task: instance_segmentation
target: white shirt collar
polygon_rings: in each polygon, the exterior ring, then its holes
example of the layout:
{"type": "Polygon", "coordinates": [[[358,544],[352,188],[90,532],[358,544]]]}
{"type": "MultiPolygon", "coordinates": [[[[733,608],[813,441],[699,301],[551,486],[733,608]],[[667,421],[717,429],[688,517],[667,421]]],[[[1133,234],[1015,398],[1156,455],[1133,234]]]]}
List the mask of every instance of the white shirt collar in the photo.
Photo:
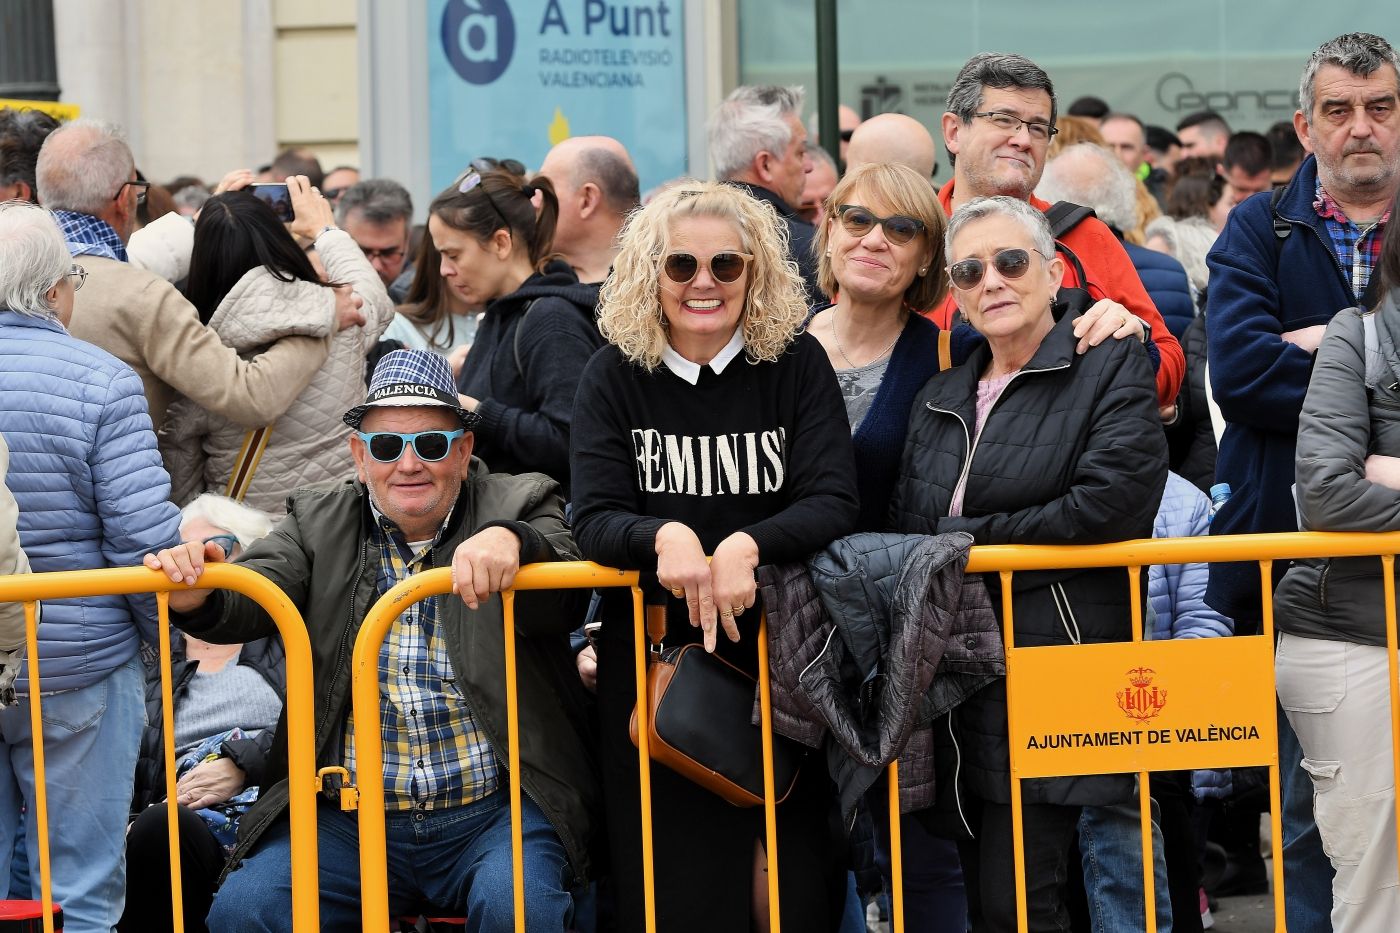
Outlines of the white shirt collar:
{"type": "MultiPolygon", "coordinates": [[[[676,375],[692,385],[697,385],[701,371],[701,365],[687,359],[674,350],[668,343],[663,349],[661,354],[662,362],[676,375]]],[[[728,342],[707,365],[717,375],[721,374],[731,361],[740,355],[744,348],[742,327],[737,327],[728,342]]]]}

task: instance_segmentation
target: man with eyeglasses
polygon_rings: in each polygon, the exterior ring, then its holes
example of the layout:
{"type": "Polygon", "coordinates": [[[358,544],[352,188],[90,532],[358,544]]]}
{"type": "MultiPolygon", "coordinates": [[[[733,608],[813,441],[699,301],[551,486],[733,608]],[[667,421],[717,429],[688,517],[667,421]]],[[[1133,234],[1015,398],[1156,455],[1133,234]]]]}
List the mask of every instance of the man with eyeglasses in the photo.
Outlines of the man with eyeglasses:
{"type": "MultiPolygon", "coordinates": [[[[306,618],[315,658],[317,767],[344,766],[358,783],[379,779],[376,768],[357,770],[356,737],[363,728],[382,729],[391,912],[402,915],[430,907],[468,915],[473,929],[503,933],[514,930],[509,805],[507,801],[503,612],[500,596],[522,564],[577,558],[556,482],[540,474],[496,475],[471,457],[476,414],[461,409],[447,360],[429,351],[403,350],[386,355],[375,370],[365,404],[346,413],[359,481],[306,487],[292,494],[288,515],[270,536],[252,544],[239,562],[264,574],[288,594],[306,618]],[[451,566],[455,597],[434,597],[407,608],[391,626],[379,656],[380,714],[367,724],[350,716],[350,642],[370,607],[391,587],[423,569],[451,566]]],[[[602,806],[591,752],[579,723],[585,696],[573,670],[567,635],[581,610],[565,591],[521,592],[516,601],[526,913],[531,930],[563,932],[572,910],[568,879],[585,878],[593,820],[602,806]]],[[[217,895],[208,922],[213,932],[290,931],[290,851],[284,774],[273,774],[245,819],[232,870],[217,895]]],[[[323,797],[318,808],[322,929],[359,929],[360,892],[357,818],[323,797]]],[[[257,605],[238,594],[190,589],[170,594],[181,629],[206,641],[246,641],[275,631],[257,605]]],[[[216,545],[195,543],[146,556],[146,565],[193,584],[207,561],[223,558],[216,545]]]]}
{"type": "Polygon", "coordinates": [[[357,310],[349,309],[340,318],[328,302],[325,337],[288,336],[246,361],[199,320],[198,312],[169,282],[132,264],[126,249],[134,228],[136,208],[148,184],[137,180],[131,151],[116,126],[80,119],[54,130],[45,140],[36,160],[36,178],[40,202],[54,212],[72,256],[81,257],[90,279],[77,297],[69,330],[74,336],[99,346],[132,367],[141,378],[153,427],[158,431],[177,393],[252,430],[277,421],[325,362],[334,330],[365,322],[357,310]]]}
{"type": "Polygon", "coordinates": [[[401,184],[389,179],[368,179],[353,185],[343,192],[336,207],[337,222],[358,244],[387,288],[413,266],[406,260],[413,206],[410,194],[401,184]]]}
{"type": "MultiPolygon", "coordinates": [[[[1043,212],[1052,206],[1032,194],[1040,180],[1051,138],[1055,135],[1056,101],[1050,77],[1039,66],[1022,56],[1004,53],[979,53],[963,66],[951,87],[942,121],[943,139],[953,161],[954,178],[939,191],[939,198],[948,215],[973,198],[1002,195],[1027,200],[1043,212]]],[[[1081,281],[1074,262],[1068,262],[1064,285],[1085,288],[1097,301],[1074,326],[1081,351],[1106,339],[1136,336],[1150,340],[1149,355],[1154,359],[1159,402],[1168,421],[1175,417],[1175,402],[1185,369],[1184,354],[1142,285],[1133,264],[1112,231],[1099,220],[1088,216],[1059,237],[1057,245],[1067,248],[1083,267],[1085,281],[1081,281]]],[[[957,309],[952,296],[927,315],[944,328],[952,325],[957,309]]]]}

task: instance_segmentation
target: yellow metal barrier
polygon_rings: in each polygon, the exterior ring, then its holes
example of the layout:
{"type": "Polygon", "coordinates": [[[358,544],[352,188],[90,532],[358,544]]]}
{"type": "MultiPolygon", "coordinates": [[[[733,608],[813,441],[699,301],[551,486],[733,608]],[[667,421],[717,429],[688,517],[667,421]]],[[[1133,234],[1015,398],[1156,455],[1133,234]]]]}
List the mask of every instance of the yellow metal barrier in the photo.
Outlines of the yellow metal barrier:
{"type": "MultiPolygon", "coordinates": [[[[1021,783],[1023,778],[1137,772],[1139,783],[1146,930],[1155,933],[1156,921],[1151,833],[1149,771],[1263,765],[1269,768],[1273,850],[1275,929],[1285,931],[1284,888],[1273,657],[1274,638],[1272,564],[1280,559],[1379,556],[1384,579],[1391,685],[1390,704],[1394,765],[1400,775],[1400,691],[1396,691],[1396,608],[1393,575],[1395,553],[1400,553],[1400,533],[1372,534],[1298,533],[1143,540],[1096,546],[1002,546],[973,548],[967,572],[997,572],[1002,581],[1004,638],[1007,649],[1007,694],[1018,928],[1027,930],[1021,783]],[[1263,633],[1254,637],[1144,642],[1140,595],[1142,567],[1153,564],[1257,561],[1263,590],[1263,633]],[[1014,648],[1011,582],[1013,572],[1114,567],[1126,568],[1132,595],[1132,643],[1014,648]],[[1123,726],[1124,717],[1138,725],[1123,726]]],[[[894,873],[899,878],[900,862],[893,857],[894,873]]]]}
{"type": "MultiPolygon", "coordinates": [[[[312,679],[309,638],[300,614],[282,591],[256,572],[234,565],[209,564],[200,582],[203,587],[238,592],[258,603],[277,625],[286,650],[289,795],[292,865],[293,925],[299,933],[319,930],[318,870],[315,815],[315,774],[312,679]]],[[[167,593],[186,588],[159,572],[139,567],[35,574],[0,577],[0,602],[24,602],[29,684],[40,685],[35,601],[111,595],[156,593],[159,616],[167,800],[176,800],[173,714],[167,593]]],[[[38,848],[45,933],[52,933],[54,926],[42,720],[42,694],[32,689],[28,697],[34,744],[35,807],[32,816],[38,848]]],[[[183,910],[176,806],[167,806],[174,930],[183,931],[183,910]]]]}

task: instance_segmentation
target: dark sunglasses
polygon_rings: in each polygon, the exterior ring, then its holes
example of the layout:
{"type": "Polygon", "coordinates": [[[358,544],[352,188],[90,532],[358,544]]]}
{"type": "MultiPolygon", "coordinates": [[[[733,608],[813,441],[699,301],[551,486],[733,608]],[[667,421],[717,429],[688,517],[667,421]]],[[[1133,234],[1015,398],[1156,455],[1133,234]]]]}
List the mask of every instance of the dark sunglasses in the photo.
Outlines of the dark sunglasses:
{"type": "Polygon", "coordinates": [[[916,218],[900,215],[895,215],[888,217],[878,217],[863,207],[856,205],[845,204],[838,207],[836,213],[845,231],[851,235],[860,238],[868,234],[877,224],[882,227],[886,239],[897,245],[903,245],[910,242],[925,229],[925,224],[916,218]]]}
{"type": "MultiPolygon", "coordinates": [[[[1020,248],[1011,248],[999,251],[992,257],[991,264],[1003,279],[1017,279],[1025,275],[1029,268],[1031,251],[1020,248]]],[[[951,282],[956,287],[962,290],[969,290],[978,286],[983,280],[986,270],[986,265],[981,259],[969,258],[953,264],[948,269],[951,282]]]]}
{"type": "Polygon", "coordinates": [[[437,462],[443,460],[448,454],[454,441],[466,433],[463,428],[453,431],[428,431],[408,434],[388,432],[356,432],[358,437],[365,443],[372,458],[379,462],[390,463],[399,460],[408,444],[412,444],[416,458],[424,462],[437,462]]]}
{"type": "Polygon", "coordinates": [[[719,283],[728,284],[735,282],[743,275],[748,265],[754,258],[752,254],[729,251],[715,253],[708,261],[703,262],[693,254],[681,252],[671,253],[665,256],[663,266],[666,275],[674,284],[683,285],[689,283],[696,277],[702,265],[707,267],[712,278],[719,283]]]}
{"type": "Polygon", "coordinates": [[[236,549],[240,547],[240,543],[237,537],[231,534],[218,534],[204,538],[202,542],[207,544],[211,542],[219,544],[223,550],[226,559],[231,558],[234,554],[236,549]]]}

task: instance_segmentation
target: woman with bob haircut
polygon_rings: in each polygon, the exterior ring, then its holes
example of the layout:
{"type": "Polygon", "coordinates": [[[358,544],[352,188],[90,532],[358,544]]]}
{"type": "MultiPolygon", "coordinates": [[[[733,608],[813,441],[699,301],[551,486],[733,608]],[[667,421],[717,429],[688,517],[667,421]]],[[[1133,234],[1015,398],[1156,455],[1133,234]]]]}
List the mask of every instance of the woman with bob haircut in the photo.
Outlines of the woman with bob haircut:
{"type": "MultiPolygon", "coordinates": [[[[890,514],[894,531],[909,534],[967,533],[975,544],[1095,544],[1151,535],[1167,475],[1167,454],[1148,354],[1137,340],[1110,340],[1078,354],[1074,311],[1093,302],[1087,291],[1060,288],[1064,269],[1044,214],[1019,198],[976,198],[954,212],[944,236],[950,282],[961,313],[987,339],[960,365],[935,375],[916,395],[890,514]]],[[[1017,930],[1005,684],[1000,678],[963,701],[949,716],[947,727],[958,743],[957,809],[972,837],[958,842],[973,930],[1017,930]]],[[[1069,851],[1083,807],[1130,801],[1134,782],[1129,774],[1022,781],[1028,930],[1069,930],[1064,887],[1069,851]]],[[[1018,646],[1122,641],[1131,638],[1129,587],[1119,568],[1016,574],[1013,580],[1013,636],[1018,646]]],[[[983,575],[996,613],[1002,615],[1000,578],[994,573],[983,575]]]]}
{"type": "Polygon", "coordinates": [[[285,497],[292,489],[309,483],[353,477],[353,461],[343,436],[342,413],[364,397],[364,360],[392,319],[393,307],[378,275],[351,236],[335,227],[330,204],[300,175],[286,179],[296,218],[285,227],[268,204],[244,190],[231,190],[207,200],[196,223],[187,294],[203,322],[219,334],[224,344],[251,355],[287,336],[330,337],[331,351],[325,363],[282,416],[267,429],[265,449],[259,460],[243,455],[250,428],[211,413],[184,397],[173,402],[161,432],[161,448],[172,479],[172,499],[182,505],[209,491],[225,493],[235,472],[246,472],[248,461],[256,468],[242,488],[244,502],[279,518],[285,511],[285,497]],[[346,306],[361,302],[365,323],[336,331],[336,324],[346,306]],[[292,234],[314,243],[330,281],[321,279],[292,234]]]}
{"type": "MultiPolygon", "coordinates": [[[[699,643],[756,676],[756,566],[802,559],[855,527],[857,496],[848,422],[834,375],[817,340],[798,331],[807,313],[802,282],[787,254],[783,227],[772,209],[729,185],[687,181],[666,191],[628,218],[613,273],[602,289],[599,326],[609,344],[592,357],[579,386],[572,431],[575,536],[585,557],[611,566],[654,571],[667,600],[666,644],[699,643]]],[[[756,852],[762,865],[763,810],[738,808],[666,768],[651,769],[658,931],[749,930],[753,911],[756,852]]],[[[628,722],[635,704],[632,612],[624,593],[610,590],[604,604],[597,682],[603,776],[622,930],[643,927],[637,752],[629,739],[628,722]]],[[[778,810],[783,917],[793,930],[835,930],[845,898],[844,846],[828,830],[834,798],[824,767],[804,767],[794,789],[778,810]]]]}

